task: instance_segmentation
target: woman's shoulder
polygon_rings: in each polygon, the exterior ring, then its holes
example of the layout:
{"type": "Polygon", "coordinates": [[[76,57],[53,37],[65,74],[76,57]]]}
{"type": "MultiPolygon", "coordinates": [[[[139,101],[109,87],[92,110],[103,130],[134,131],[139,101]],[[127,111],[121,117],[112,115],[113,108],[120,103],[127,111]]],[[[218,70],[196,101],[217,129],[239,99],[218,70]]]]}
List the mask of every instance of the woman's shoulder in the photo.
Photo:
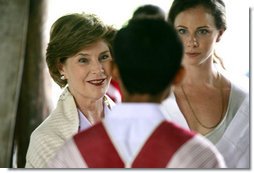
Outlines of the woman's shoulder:
{"type": "Polygon", "coordinates": [[[232,79],[231,80],[231,84],[240,92],[247,94],[249,94],[249,78],[245,76],[240,76],[242,77],[236,77],[232,79]]]}
{"type": "Polygon", "coordinates": [[[229,112],[235,114],[238,109],[240,108],[244,101],[245,100],[249,98],[249,80],[248,78],[244,76],[240,77],[234,76],[236,77],[233,77],[229,78],[231,86],[231,88],[229,100],[229,112]]]}
{"type": "MultiPolygon", "coordinates": [[[[74,101],[70,100],[68,101],[67,102],[65,98],[64,101],[59,101],[56,107],[49,115],[33,132],[31,136],[31,138],[36,138],[40,141],[39,137],[41,140],[49,138],[55,138],[59,137],[64,138],[64,136],[68,136],[69,132],[72,133],[78,130],[79,122],[78,112],[74,101]]],[[[61,96],[59,97],[66,97],[66,92],[70,93],[65,90],[61,96]]]]}
{"type": "Polygon", "coordinates": [[[231,86],[231,99],[236,100],[241,99],[239,100],[243,100],[247,97],[249,97],[249,79],[248,79],[244,77],[240,78],[235,78],[230,80],[231,86]]]}
{"type": "Polygon", "coordinates": [[[27,161],[27,163],[26,167],[42,168],[47,163],[47,159],[52,156],[55,150],[58,146],[62,145],[63,141],[62,137],[57,134],[59,133],[56,133],[54,128],[49,128],[46,126],[44,121],[42,124],[35,129],[31,135],[29,146],[26,157],[27,161]]]}
{"type": "Polygon", "coordinates": [[[224,70],[220,70],[220,71],[225,78],[230,82],[232,91],[236,93],[239,93],[243,95],[249,95],[249,77],[248,77],[245,75],[237,74],[228,72],[224,70]]]}
{"type": "Polygon", "coordinates": [[[31,140],[39,141],[43,141],[44,139],[48,139],[52,137],[55,133],[57,129],[58,125],[57,121],[54,118],[53,114],[50,114],[32,133],[31,136],[31,140]]]}

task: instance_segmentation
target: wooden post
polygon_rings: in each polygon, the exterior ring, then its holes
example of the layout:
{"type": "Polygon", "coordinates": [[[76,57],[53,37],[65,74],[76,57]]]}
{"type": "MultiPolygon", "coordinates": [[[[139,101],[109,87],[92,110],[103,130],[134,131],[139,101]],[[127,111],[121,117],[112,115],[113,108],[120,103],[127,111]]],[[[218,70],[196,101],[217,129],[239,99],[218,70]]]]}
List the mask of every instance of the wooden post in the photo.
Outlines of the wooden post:
{"type": "Polygon", "coordinates": [[[0,20],[0,85],[0,167],[9,167],[11,163],[13,138],[14,131],[15,125],[16,113],[18,105],[18,100],[20,89],[21,78],[22,74],[24,58],[26,37],[27,31],[28,16],[29,10],[29,0],[0,0],[0,13],[1,11],[0,20]]]}
{"type": "Polygon", "coordinates": [[[46,84],[48,77],[45,76],[45,48],[43,38],[43,34],[45,10],[46,5],[44,0],[30,0],[30,8],[28,29],[27,36],[26,52],[25,57],[24,66],[21,89],[18,108],[17,115],[15,135],[15,148],[17,152],[17,167],[24,167],[26,162],[26,154],[30,138],[32,132],[43,120],[49,113],[49,103],[46,92],[47,87],[46,84]]]}

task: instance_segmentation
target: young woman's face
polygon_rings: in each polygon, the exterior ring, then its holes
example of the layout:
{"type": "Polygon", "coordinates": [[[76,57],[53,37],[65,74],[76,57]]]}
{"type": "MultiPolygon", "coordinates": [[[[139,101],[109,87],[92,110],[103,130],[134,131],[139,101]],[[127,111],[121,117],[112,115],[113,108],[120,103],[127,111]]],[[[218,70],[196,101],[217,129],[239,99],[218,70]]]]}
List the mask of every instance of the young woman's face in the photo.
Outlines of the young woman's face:
{"type": "Polygon", "coordinates": [[[212,55],[214,51],[215,43],[219,41],[221,35],[224,31],[216,29],[214,18],[203,6],[198,6],[193,8],[188,9],[178,14],[175,19],[174,25],[179,35],[183,42],[184,46],[184,55],[183,64],[188,65],[197,65],[201,64],[205,62],[209,59],[211,60],[212,55]]]}
{"type": "Polygon", "coordinates": [[[65,78],[67,79],[70,91],[74,97],[74,98],[79,97],[84,97],[88,99],[95,100],[99,99],[104,96],[108,88],[111,78],[111,65],[112,57],[108,46],[105,42],[101,40],[92,44],[92,45],[83,49],[75,55],[67,59],[65,63],[62,67],[62,71],[61,74],[64,74],[65,78]]]}

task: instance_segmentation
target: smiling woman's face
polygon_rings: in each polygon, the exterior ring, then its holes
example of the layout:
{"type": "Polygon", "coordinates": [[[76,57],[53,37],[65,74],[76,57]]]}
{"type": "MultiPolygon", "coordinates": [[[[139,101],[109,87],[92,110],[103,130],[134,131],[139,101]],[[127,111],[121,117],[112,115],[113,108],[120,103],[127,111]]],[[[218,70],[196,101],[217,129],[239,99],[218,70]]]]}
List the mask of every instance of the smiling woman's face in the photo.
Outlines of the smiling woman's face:
{"type": "Polygon", "coordinates": [[[108,45],[102,40],[100,40],[83,49],[73,56],[67,59],[65,63],[61,67],[60,73],[64,75],[68,82],[69,89],[72,94],[74,98],[81,97],[88,99],[95,100],[102,98],[105,94],[108,88],[111,78],[111,65],[112,57],[108,45]]]}

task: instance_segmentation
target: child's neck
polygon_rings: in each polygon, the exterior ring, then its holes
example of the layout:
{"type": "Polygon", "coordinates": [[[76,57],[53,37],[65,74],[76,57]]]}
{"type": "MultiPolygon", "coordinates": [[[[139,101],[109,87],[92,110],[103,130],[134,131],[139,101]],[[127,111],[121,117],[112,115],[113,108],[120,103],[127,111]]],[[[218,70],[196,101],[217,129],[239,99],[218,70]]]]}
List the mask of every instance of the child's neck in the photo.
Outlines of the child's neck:
{"type": "Polygon", "coordinates": [[[123,102],[142,102],[157,103],[161,103],[162,99],[163,100],[161,96],[152,96],[148,94],[130,94],[132,95],[128,95],[124,96],[123,102]]]}

